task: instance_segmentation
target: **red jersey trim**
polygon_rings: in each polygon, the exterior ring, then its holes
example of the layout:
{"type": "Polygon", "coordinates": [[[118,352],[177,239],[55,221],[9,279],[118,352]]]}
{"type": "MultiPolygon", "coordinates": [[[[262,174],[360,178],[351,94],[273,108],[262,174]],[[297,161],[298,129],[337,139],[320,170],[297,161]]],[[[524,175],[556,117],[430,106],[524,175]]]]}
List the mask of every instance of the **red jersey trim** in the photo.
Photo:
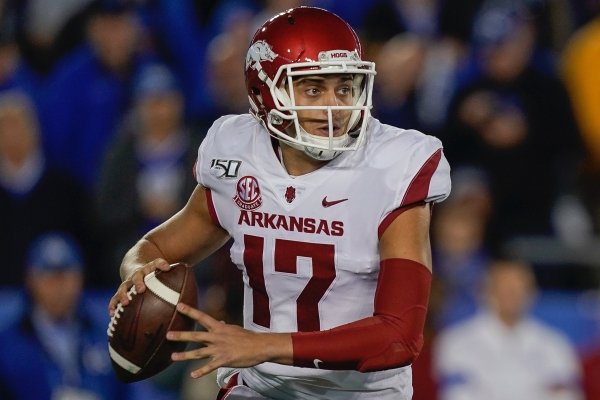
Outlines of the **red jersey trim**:
{"type": "Polygon", "coordinates": [[[441,148],[434,152],[423,165],[417,174],[413,178],[408,188],[400,205],[401,208],[410,204],[425,200],[428,194],[430,184],[432,177],[438,166],[442,156],[442,150],[441,148]]]}
{"type": "Polygon", "coordinates": [[[231,376],[226,386],[225,387],[220,389],[217,396],[216,400],[222,400],[226,399],[228,394],[232,391],[234,387],[238,385],[238,380],[239,372],[231,376]]]}
{"type": "Polygon", "coordinates": [[[379,225],[378,231],[379,240],[387,228],[398,216],[408,209],[415,205],[422,204],[427,197],[431,180],[434,174],[437,169],[442,156],[442,149],[440,148],[430,156],[426,162],[422,166],[418,172],[413,178],[407,190],[399,207],[386,216],[379,225]]]}

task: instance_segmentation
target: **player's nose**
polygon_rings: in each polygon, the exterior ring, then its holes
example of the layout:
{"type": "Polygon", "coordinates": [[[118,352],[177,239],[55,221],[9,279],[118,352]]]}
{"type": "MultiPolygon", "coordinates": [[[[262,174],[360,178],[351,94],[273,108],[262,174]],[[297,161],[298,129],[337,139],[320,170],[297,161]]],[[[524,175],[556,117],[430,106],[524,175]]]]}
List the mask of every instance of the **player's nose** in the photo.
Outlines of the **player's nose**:
{"type": "Polygon", "coordinates": [[[329,89],[325,92],[325,96],[323,96],[324,101],[324,105],[329,106],[337,106],[341,104],[341,102],[339,98],[338,99],[338,95],[334,89],[329,89]]]}
{"type": "MultiPolygon", "coordinates": [[[[331,89],[326,91],[325,95],[322,97],[323,101],[322,106],[329,107],[333,107],[343,105],[343,103],[340,99],[337,93],[334,89],[331,89]]],[[[327,108],[323,110],[323,114],[329,119],[329,114],[331,111],[331,116],[334,119],[340,118],[342,111],[338,109],[331,109],[327,108]]]]}

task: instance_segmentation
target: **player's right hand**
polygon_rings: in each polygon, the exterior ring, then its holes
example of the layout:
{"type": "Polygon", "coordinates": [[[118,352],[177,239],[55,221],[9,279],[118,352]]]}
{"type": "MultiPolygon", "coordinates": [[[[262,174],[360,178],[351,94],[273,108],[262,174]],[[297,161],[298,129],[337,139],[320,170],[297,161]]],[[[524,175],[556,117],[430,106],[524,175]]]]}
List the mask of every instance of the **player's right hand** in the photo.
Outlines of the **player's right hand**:
{"type": "Polygon", "coordinates": [[[135,293],[142,293],[146,288],[144,281],[144,277],[150,273],[158,269],[166,271],[170,269],[170,264],[165,260],[161,258],[158,258],[134,270],[133,273],[120,284],[116,292],[111,299],[109,303],[109,314],[112,318],[114,314],[118,303],[124,306],[128,305],[130,301],[130,296],[128,293],[132,286],[135,286],[135,293]]]}

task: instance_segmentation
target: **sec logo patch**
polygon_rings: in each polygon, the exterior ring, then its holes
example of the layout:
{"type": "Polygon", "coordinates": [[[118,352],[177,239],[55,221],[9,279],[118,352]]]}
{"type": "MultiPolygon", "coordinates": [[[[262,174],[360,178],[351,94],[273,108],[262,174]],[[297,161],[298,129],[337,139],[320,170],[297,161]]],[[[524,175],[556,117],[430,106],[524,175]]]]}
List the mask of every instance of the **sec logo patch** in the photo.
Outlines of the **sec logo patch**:
{"type": "Polygon", "coordinates": [[[233,201],[242,209],[247,210],[254,210],[262,205],[262,199],[259,186],[257,179],[252,176],[244,176],[237,181],[236,188],[236,194],[233,201]]]}

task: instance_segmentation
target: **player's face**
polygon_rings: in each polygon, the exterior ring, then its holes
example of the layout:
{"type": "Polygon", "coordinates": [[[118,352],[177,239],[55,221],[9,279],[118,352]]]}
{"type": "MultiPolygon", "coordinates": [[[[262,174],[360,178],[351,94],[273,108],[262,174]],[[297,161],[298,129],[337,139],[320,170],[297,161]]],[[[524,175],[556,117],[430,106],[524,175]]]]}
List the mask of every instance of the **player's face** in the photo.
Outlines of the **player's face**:
{"type": "MultiPolygon", "coordinates": [[[[294,83],[294,90],[295,102],[297,106],[349,106],[353,105],[353,80],[351,75],[347,74],[343,75],[329,75],[309,76],[298,78],[294,83]]],[[[327,110],[320,109],[318,110],[301,110],[297,112],[299,121],[301,125],[308,133],[319,136],[329,136],[329,127],[328,114],[327,110]]],[[[351,116],[351,110],[332,110],[333,136],[340,136],[346,132],[346,128],[351,116]]]]}

